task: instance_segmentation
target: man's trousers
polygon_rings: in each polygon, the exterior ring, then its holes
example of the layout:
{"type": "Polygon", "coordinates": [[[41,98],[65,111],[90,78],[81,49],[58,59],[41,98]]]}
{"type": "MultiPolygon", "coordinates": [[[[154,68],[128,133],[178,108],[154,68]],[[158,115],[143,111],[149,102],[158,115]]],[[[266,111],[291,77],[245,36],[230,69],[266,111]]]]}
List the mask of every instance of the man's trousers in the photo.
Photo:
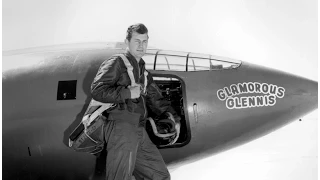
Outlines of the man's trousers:
{"type": "Polygon", "coordinates": [[[105,139],[107,143],[106,148],[107,152],[106,167],[106,180],[131,180],[133,174],[137,180],[143,179],[158,180],[170,180],[170,175],[161,155],[157,148],[150,139],[147,133],[143,127],[136,127],[128,122],[113,120],[107,122],[105,128],[105,139]]]}

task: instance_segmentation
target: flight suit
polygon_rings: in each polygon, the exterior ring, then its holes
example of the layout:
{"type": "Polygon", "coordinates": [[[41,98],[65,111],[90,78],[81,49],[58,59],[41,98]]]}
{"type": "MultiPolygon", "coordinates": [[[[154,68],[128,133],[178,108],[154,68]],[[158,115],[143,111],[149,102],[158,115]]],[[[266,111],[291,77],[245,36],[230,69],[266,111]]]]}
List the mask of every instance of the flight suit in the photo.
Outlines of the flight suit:
{"type": "MultiPolygon", "coordinates": [[[[172,108],[170,102],[164,99],[158,87],[154,82],[150,73],[147,74],[148,82],[145,93],[141,93],[140,97],[136,99],[131,99],[130,90],[126,88],[132,83],[128,75],[126,66],[120,57],[113,56],[102,63],[91,86],[91,90],[92,98],[98,101],[106,103],[115,103],[119,104],[116,108],[123,108],[123,106],[130,112],[138,113],[140,117],[137,123],[131,122],[130,119],[127,121],[108,120],[106,124],[105,129],[105,137],[107,154],[106,167],[106,179],[111,180],[130,180],[133,173],[137,180],[142,179],[150,179],[155,180],[170,179],[170,175],[159,151],[149,138],[147,133],[144,128],[146,119],[148,116],[147,108],[157,115],[167,112],[171,112],[177,121],[181,119],[172,108]]],[[[145,63],[142,58],[138,63],[128,50],[125,55],[133,67],[133,72],[136,83],[144,85],[144,79],[145,63]]]]}

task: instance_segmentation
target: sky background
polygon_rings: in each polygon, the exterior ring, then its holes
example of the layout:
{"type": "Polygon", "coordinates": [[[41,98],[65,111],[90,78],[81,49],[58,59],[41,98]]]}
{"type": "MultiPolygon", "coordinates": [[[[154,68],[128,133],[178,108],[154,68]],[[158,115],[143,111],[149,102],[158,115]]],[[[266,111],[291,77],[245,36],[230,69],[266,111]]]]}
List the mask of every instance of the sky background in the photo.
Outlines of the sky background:
{"type": "MultiPolygon", "coordinates": [[[[154,1],[140,0],[131,1],[97,0],[2,0],[2,51],[9,50],[51,45],[86,42],[124,41],[126,30],[129,25],[140,22],[145,24],[149,30],[149,45],[161,49],[213,54],[233,58],[285,71],[318,81],[318,48],[317,44],[318,36],[318,18],[317,13],[318,5],[316,0],[226,0],[222,1],[214,0],[203,1],[199,0],[154,1]]],[[[317,179],[317,139],[318,121],[317,110],[298,121],[294,122],[283,128],[266,136],[239,147],[195,163],[184,166],[171,173],[173,179],[249,179],[284,180],[317,179]]]]}

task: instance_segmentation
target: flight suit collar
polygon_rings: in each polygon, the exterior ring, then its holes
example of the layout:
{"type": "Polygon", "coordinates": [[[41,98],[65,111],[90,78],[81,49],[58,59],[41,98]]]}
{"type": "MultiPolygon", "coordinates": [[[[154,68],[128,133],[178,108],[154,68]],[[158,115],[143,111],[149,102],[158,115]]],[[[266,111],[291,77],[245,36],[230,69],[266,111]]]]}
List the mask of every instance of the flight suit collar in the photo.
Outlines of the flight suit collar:
{"type": "MultiPolygon", "coordinates": [[[[125,55],[126,55],[129,60],[130,60],[131,64],[136,63],[137,63],[137,61],[133,55],[132,55],[128,49],[126,49],[125,55]],[[134,61],[136,62],[131,62],[134,61]]],[[[139,62],[139,67],[144,67],[145,63],[143,59],[141,58],[139,62]]]]}
{"type": "Polygon", "coordinates": [[[139,64],[137,61],[133,55],[132,55],[128,49],[127,49],[125,53],[126,56],[134,68],[134,74],[136,82],[141,83],[139,84],[143,84],[145,80],[144,74],[145,70],[145,61],[141,58],[139,62],[139,64]],[[140,69],[140,73],[139,71],[140,69]]]}

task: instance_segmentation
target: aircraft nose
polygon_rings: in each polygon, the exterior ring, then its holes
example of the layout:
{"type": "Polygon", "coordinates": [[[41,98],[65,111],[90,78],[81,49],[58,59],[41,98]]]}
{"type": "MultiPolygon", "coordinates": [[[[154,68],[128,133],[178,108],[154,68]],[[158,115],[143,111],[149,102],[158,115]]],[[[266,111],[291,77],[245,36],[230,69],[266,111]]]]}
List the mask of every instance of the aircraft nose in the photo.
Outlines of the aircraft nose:
{"type": "Polygon", "coordinates": [[[299,112],[300,110],[301,116],[302,116],[318,108],[318,82],[305,78],[293,75],[287,74],[289,75],[285,76],[281,79],[280,80],[282,81],[282,85],[286,88],[286,98],[284,98],[285,101],[289,103],[292,109],[299,112]]]}
{"type": "Polygon", "coordinates": [[[318,108],[318,82],[313,80],[312,80],[292,74],[281,71],[268,68],[248,63],[243,63],[242,67],[247,76],[249,75],[253,77],[249,78],[254,82],[260,82],[260,84],[265,83],[271,85],[275,85],[284,89],[283,97],[277,95],[275,108],[279,111],[285,111],[290,114],[295,118],[300,117],[318,108]]]}
{"type": "MultiPolygon", "coordinates": [[[[303,78],[298,78],[297,81],[297,89],[294,89],[291,95],[302,96],[308,99],[313,102],[317,102],[318,96],[318,82],[311,80],[303,78]]],[[[318,104],[316,103],[315,103],[316,105],[318,104]]]]}
{"type": "Polygon", "coordinates": [[[289,89],[287,94],[287,98],[291,98],[292,100],[297,102],[297,109],[301,108],[305,109],[306,113],[301,112],[304,114],[318,108],[318,82],[304,78],[300,77],[292,77],[291,80],[291,84],[289,79],[289,84],[291,85],[291,89],[289,89]]]}

